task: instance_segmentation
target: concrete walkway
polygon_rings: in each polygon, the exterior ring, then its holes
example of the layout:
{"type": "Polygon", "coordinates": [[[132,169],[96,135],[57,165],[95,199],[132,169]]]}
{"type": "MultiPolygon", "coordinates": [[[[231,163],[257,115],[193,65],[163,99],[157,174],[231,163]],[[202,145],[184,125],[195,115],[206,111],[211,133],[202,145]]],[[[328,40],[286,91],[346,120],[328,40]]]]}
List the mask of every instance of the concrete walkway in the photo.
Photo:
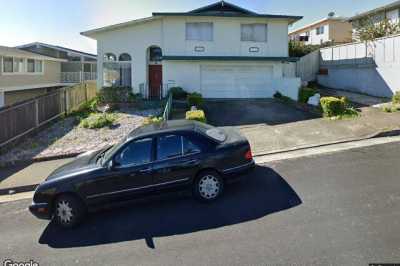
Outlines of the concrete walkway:
{"type": "Polygon", "coordinates": [[[319,88],[320,92],[322,96],[342,96],[346,97],[352,102],[358,104],[362,106],[372,106],[384,103],[390,102],[391,100],[392,99],[377,97],[347,91],[328,88],[319,88]]]}
{"type": "Polygon", "coordinates": [[[382,132],[400,129],[400,112],[394,113],[386,113],[379,109],[370,107],[365,107],[360,109],[361,113],[360,117],[352,119],[338,120],[331,120],[324,118],[311,119],[302,121],[271,126],[267,125],[258,125],[251,127],[247,126],[239,127],[239,129],[249,140],[254,154],[258,155],[263,154],[267,154],[308,147],[316,146],[346,141],[356,140],[370,137],[382,132]]]}

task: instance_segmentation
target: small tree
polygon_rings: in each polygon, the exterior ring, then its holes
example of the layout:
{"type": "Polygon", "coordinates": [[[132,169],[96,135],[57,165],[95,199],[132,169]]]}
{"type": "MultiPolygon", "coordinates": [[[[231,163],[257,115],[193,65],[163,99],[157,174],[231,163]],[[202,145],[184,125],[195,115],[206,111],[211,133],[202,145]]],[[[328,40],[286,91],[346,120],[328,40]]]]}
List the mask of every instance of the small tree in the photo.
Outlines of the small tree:
{"type": "Polygon", "coordinates": [[[318,45],[306,45],[303,43],[299,41],[295,41],[291,40],[289,43],[289,56],[294,57],[301,57],[310,53],[314,51],[319,49],[321,47],[318,45]]]}
{"type": "Polygon", "coordinates": [[[394,23],[387,19],[385,19],[379,22],[375,22],[372,16],[367,18],[360,21],[356,31],[356,37],[361,41],[372,41],[377,38],[380,38],[400,33],[400,23],[394,23]]]}

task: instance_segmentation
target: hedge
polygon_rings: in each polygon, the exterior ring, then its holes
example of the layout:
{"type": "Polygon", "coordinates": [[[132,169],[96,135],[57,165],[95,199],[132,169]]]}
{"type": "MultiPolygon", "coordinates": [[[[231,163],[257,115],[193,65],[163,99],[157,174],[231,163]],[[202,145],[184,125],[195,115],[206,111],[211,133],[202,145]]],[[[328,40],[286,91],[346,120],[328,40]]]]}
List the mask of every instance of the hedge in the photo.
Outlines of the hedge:
{"type": "Polygon", "coordinates": [[[324,115],[328,117],[338,116],[344,114],[346,110],[347,106],[348,103],[347,98],[343,97],[342,98],[330,97],[322,97],[320,100],[321,105],[324,115]]]}
{"type": "Polygon", "coordinates": [[[196,92],[195,92],[187,95],[187,100],[188,104],[191,108],[193,106],[200,107],[203,103],[203,98],[201,94],[196,92]]]}
{"type": "Polygon", "coordinates": [[[189,120],[193,120],[205,123],[207,122],[204,111],[202,110],[196,110],[192,111],[187,111],[186,114],[186,119],[189,120]]]}
{"type": "Polygon", "coordinates": [[[309,98],[313,96],[317,93],[317,90],[312,88],[306,87],[304,87],[299,90],[299,97],[298,101],[302,103],[308,103],[309,98]]]}

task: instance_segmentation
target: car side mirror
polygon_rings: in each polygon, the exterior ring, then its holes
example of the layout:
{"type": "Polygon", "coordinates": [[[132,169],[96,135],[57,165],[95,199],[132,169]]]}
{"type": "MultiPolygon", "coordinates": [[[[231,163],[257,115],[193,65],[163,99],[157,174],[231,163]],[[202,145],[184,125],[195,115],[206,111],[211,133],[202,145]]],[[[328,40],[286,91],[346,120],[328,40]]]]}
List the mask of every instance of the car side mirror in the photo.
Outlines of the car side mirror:
{"type": "Polygon", "coordinates": [[[113,170],[115,165],[113,160],[112,159],[108,162],[107,167],[107,168],[109,171],[113,170]]]}

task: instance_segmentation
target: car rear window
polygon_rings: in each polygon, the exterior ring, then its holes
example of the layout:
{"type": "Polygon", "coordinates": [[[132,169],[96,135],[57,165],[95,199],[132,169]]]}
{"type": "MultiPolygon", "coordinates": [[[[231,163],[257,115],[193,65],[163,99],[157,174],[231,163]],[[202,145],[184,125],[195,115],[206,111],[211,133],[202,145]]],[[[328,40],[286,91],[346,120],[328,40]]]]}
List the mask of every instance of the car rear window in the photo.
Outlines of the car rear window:
{"type": "Polygon", "coordinates": [[[216,128],[212,128],[205,131],[205,133],[211,138],[219,142],[222,142],[226,140],[226,135],[222,129],[216,128]]]}

